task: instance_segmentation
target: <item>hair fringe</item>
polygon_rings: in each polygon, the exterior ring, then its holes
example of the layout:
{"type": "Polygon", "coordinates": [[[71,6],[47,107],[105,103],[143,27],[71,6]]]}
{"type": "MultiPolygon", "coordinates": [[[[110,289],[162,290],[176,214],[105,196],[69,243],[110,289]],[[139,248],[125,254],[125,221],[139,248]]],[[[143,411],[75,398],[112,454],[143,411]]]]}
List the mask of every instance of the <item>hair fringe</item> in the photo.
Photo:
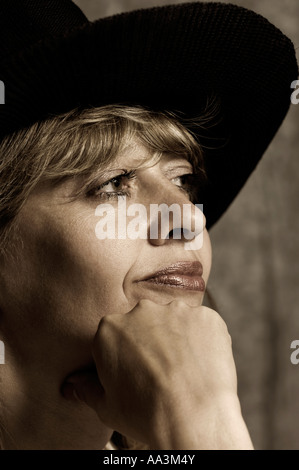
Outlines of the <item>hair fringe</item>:
{"type": "Polygon", "coordinates": [[[110,105],[98,108],[76,109],[58,116],[53,116],[42,122],[37,122],[27,129],[22,129],[4,138],[0,144],[0,254],[10,238],[9,228],[32,192],[43,181],[59,182],[66,178],[84,176],[88,178],[102,167],[112,162],[117,153],[136,140],[146,147],[154,158],[159,158],[164,152],[189,159],[204,182],[205,178],[203,149],[195,137],[195,128],[197,133],[199,128],[206,129],[218,113],[215,99],[207,103],[203,114],[193,120],[168,112],[156,112],[137,106],[110,105]]]}

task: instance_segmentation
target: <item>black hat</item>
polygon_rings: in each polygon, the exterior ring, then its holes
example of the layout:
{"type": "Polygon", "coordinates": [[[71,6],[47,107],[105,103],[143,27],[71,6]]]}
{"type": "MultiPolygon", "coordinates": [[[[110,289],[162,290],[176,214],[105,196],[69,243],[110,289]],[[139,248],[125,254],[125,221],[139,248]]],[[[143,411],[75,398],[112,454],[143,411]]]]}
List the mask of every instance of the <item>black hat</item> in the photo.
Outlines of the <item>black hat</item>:
{"type": "Polygon", "coordinates": [[[216,97],[219,103],[221,118],[206,130],[197,130],[199,140],[206,146],[205,159],[208,182],[202,201],[209,227],[216,222],[232,201],[256,166],[283,120],[290,105],[291,83],[299,74],[293,45],[290,40],[264,18],[253,12],[231,4],[198,2],[139,10],[89,22],[79,8],[69,0],[0,0],[0,79],[5,85],[5,104],[0,105],[0,138],[12,132],[52,115],[76,108],[118,103],[142,105],[154,109],[175,111],[185,118],[194,118],[202,113],[208,97],[216,97]]]}

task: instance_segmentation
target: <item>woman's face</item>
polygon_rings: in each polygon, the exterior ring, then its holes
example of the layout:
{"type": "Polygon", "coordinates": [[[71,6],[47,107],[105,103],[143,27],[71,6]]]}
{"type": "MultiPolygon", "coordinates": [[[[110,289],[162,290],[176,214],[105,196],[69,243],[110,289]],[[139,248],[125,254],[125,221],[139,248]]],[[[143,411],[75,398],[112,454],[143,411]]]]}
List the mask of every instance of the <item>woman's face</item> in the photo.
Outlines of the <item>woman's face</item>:
{"type": "MultiPolygon", "coordinates": [[[[198,216],[193,205],[189,218],[173,226],[170,220],[170,235],[160,230],[161,220],[150,220],[148,224],[158,223],[158,238],[150,238],[149,229],[147,238],[133,239],[128,236],[119,239],[117,231],[114,239],[99,239],[96,235],[97,224],[101,219],[95,209],[101,204],[111,204],[109,214],[115,210],[117,225],[118,197],[126,196],[127,208],[134,204],[142,204],[149,214],[151,204],[178,204],[182,209],[184,204],[190,206],[188,191],[183,176],[192,172],[192,166],[187,160],[166,155],[158,162],[150,164],[148,151],[138,143],[127,147],[109,166],[95,175],[95,183],[76,199],[72,197],[80,182],[74,178],[56,186],[46,183],[40,185],[31,195],[23,207],[18,217],[18,236],[11,256],[2,261],[1,272],[1,326],[5,344],[7,361],[14,373],[14,380],[18,382],[18,394],[20,400],[43,404],[44,408],[55,415],[73,405],[65,401],[60,392],[61,384],[70,373],[88,367],[92,364],[91,345],[100,320],[105,315],[130,312],[141,299],[149,299],[159,304],[166,304],[179,297],[192,306],[201,305],[204,295],[203,286],[200,280],[199,263],[187,264],[200,261],[203,268],[202,278],[207,282],[211,266],[211,248],[208,233],[204,228],[202,248],[195,250],[186,249],[192,241],[172,238],[171,228],[182,229],[187,222],[193,227],[198,216]],[[174,276],[169,272],[160,272],[155,278],[145,279],[175,263],[174,276]]],[[[129,223],[132,217],[128,217],[124,222],[129,223]]]]}

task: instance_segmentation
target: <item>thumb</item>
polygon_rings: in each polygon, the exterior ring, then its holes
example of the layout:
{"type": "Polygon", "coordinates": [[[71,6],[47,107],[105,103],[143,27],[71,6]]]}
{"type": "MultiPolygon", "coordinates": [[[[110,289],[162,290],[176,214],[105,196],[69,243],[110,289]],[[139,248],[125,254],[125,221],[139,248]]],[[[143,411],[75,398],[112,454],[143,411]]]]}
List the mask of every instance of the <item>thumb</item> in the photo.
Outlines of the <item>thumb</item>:
{"type": "Polygon", "coordinates": [[[104,397],[104,390],[97,376],[96,372],[79,372],[72,375],[67,378],[62,387],[62,395],[68,400],[79,400],[83,402],[87,405],[92,408],[96,411],[100,408],[104,397]]]}

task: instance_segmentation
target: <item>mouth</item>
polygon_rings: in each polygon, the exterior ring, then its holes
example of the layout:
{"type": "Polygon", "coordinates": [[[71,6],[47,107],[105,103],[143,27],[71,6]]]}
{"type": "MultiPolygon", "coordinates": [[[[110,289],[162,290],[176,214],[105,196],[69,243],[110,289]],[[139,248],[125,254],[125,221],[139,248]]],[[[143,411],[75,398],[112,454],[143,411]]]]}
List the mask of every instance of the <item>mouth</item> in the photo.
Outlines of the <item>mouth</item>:
{"type": "Polygon", "coordinates": [[[204,292],[205,290],[205,280],[202,278],[203,270],[202,264],[198,261],[189,262],[187,261],[183,261],[168,266],[138,281],[144,283],[150,283],[159,286],[183,289],[191,291],[204,292]]]}

